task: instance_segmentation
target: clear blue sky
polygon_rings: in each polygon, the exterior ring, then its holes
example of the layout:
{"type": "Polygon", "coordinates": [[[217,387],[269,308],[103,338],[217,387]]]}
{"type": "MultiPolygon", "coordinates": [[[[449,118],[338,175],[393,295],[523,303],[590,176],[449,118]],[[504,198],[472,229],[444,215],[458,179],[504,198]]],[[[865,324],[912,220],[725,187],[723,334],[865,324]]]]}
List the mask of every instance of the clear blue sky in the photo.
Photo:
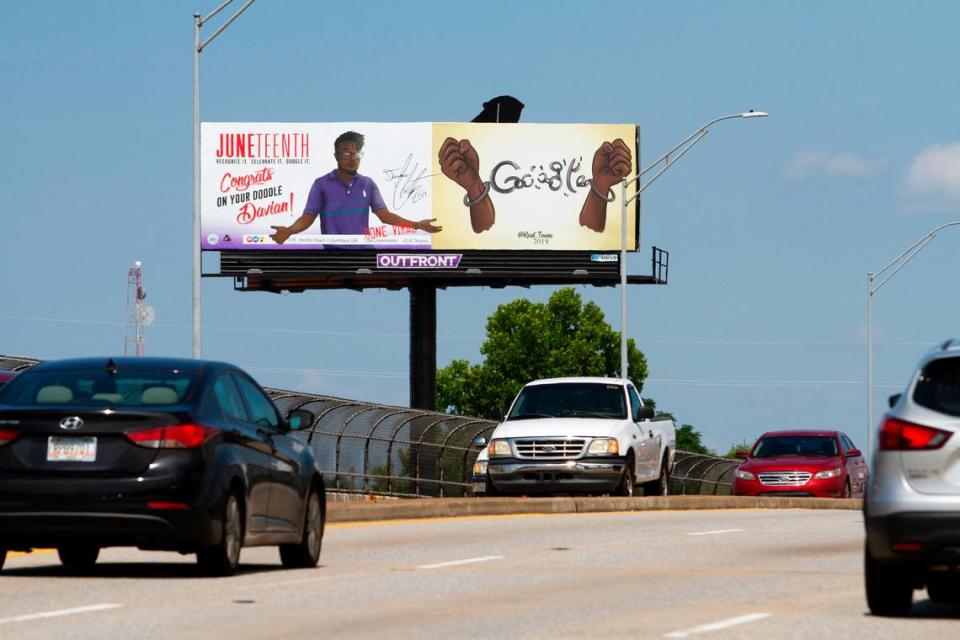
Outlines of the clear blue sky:
{"type": "MultiPolygon", "coordinates": [[[[648,356],[651,374],[643,393],[701,431],[707,444],[720,451],[772,428],[838,427],[866,446],[866,278],[935,226],[960,218],[960,74],[960,4],[953,2],[646,2],[324,3],[259,0],[202,55],[204,121],[454,121],[471,119],[490,96],[512,93],[526,103],[524,122],[637,122],[642,130],[641,154],[649,161],[713,117],[752,108],[772,113],[767,120],[723,122],[643,196],[642,251],[630,259],[631,273],[648,273],[651,243],[671,252],[670,286],[631,288],[629,332],[648,356]]],[[[148,355],[191,354],[192,12],[213,10],[216,0],[152,2],[64,2],[0,2],[0,116],[3,160],[0,175],[0,353],[46,358],[119,353],[123,350],[127,269],[138,259],[144,263],[145,285],[158,319],[145,335],[148,355]]],[[[408,399],[408,296],[406,292],[311,292],[286,296],[233,292],[231,280],[203,281],[204,356],[244,365],[267,385],[403,405],[408,399]]],[[[948,228],[874,299],[876,417],[890,394],[902,388],[919,356],[932,344],[960,334],[954,281],[960,232],[948,228]]],[[[500,304],[522,296],[545,301],[553,288],[455,289],[438,293],[438,367],[457,357],[477,362],[486,317],[500,304]]],[[[581,296],[602,306],[615,328],[619,324],[618,290],[580,287],[581,296]]]]}

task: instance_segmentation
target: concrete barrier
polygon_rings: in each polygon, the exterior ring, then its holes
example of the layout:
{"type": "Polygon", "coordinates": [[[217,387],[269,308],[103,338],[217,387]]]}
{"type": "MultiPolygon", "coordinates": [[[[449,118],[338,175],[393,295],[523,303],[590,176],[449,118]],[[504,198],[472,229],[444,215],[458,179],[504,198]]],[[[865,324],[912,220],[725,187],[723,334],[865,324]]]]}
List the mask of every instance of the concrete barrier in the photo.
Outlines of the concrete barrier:
{"type": "Polygon", "coordinates": [[[861,499],[831,499],[827,498],[718,496],[677,495],[679,496],[621,498],[617,497],[498,498],[460,498],[393,500],[371,500],[364,502],[330,502],[327,507],[327,522],[364,522],[384,520],[527,514],[589,513],[668,510],[759,509],[829,509],[862,510],[861,499]]]}

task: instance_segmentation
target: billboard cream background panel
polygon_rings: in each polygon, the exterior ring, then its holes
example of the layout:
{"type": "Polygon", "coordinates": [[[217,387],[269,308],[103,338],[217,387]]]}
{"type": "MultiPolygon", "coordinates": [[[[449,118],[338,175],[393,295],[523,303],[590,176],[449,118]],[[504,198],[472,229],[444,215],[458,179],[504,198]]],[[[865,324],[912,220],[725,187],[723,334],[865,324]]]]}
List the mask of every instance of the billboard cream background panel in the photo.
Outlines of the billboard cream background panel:
{"type": "MultiPolygon", "coordinates": [[[[602,143],[622,139],[631,151],[633,176],[637,167],[635,125],[434,123],[433,127],[432,172],[433,216],[444,230],[432,236],[434,250],[469,249],[501,250],[620,250],[621,207],[619,182],[614,187],[616,200],[607,204],[606,223],[602,233],[580,225],[578,217],[591,188],[583,180],[592,178],[593,156],[602,143]],[[523,180],[526,186],[508,193],[488,192],[495,208],[495,223],[489,230],[475,233],[471,226],[469,208],[463,205],[465,190],[442,173],[438,153],[447,137],[470,140],[479,157],[479,175],[483,181],[494,179],[499,186],[508,188],[523,180]],[[495,166],[508,159],[520,167],[501,166],[496,176],[490,175],[495,166]]],[[[635,206],[632,202],[628,208],[628,249],[635,249],[635,206]]],[[[628,198],[636,192],[634,184],[628,192],[628,198]]]]}
{"type": "MultiPolygon", "coordinates": [[[[430,236],[426,233],[378,236],[374,241],[364,236],[322,236],[319,221],[281,246],[270,238],[273,225],[289,226],[302,215],[313,180],[336,169],[333,144],[338,136],[347,131],[357,131],[366,137],[358,173],[374,179],[389,210],[411,221],[431,218],[431,123],[250,123],[206,122],[201,124],[201,244],[204,249],[316,249],[338,244],[393,246],[406,249],[430,247],[430,236]],[[309,138],[307,153],[277,154],[277,148],[260,148],[257,157],[216,157],[222,142],[221,135],[256,134],[266,136],[298,134],[309,138]],[[259,175],[260,180],[250,187],[230,187],[230,179],[255,179],[259,175]],[[244,211],[259,213],[252,217],[244,211]],[[266,169],[270,179],[264,179],[266,169]]],[[[372,229],[385,227],[376,215],[369,213],[369,224],[372,229]]]]}

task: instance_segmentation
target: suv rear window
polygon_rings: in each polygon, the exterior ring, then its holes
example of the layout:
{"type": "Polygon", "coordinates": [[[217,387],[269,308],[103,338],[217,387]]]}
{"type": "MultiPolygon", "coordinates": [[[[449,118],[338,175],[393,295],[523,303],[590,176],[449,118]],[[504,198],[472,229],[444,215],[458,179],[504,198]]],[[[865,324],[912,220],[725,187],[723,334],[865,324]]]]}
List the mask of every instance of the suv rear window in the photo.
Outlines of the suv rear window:
{"type": "Polygon", "coordinates": [[[193,387],[195,376],[181,372],[154,370],[124,370],[111,374],[102,369],[94,370],[67,370],[27,371],[14,378],[0,390],[0,404],[15,406],[68,405],[79,407],[132,407],[172,405],[182,403],[193,387]]]}
{"type": "Polygon", "coordinates": [[[913,399],[918,405],[952,416],[960,416],[960,358],[953,357],[936,359],[927,364],[922,371],[915,389],[913,399]]]}

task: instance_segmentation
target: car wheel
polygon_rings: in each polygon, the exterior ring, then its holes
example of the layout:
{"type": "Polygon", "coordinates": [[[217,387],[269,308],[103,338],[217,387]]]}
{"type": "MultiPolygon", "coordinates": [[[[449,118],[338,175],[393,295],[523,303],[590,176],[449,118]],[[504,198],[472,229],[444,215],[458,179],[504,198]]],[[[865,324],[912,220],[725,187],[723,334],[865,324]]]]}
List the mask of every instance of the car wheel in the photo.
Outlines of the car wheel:
{"type": "Polygon", "coordinates": [[[842,498],[850,498],[852,495],[852,491],[850,481],[851,480],[847,479],[844,486],[842,498]]]}
{"type": "Polygon", "coordinates": [[[499,492],[493,484],[488,475],[485,481],[485,497],[494,497],[499,496],[499,492]]]}
{"type": "Polygon", "coordinates": [[[628,456],[624,469],[621,481],[614,493],[615,496],[626,497],[632,497],[634,493],[635,477],[633,468],[634,466],[634,460],[632,456],[628,456]]]}
{"type": "Polygon", "coordinates": [[[926,588],[931,601],[942,603],[957,603],[960,599],[960,582],[947,575],[929,575],[926,581],[926,588]]]}
{"type": "Polygon", "coordinates": [[[72,544],[63,546],[57,549],[60,560],[63,566],[70,569],[88,569],[94,566],[98,557],[100,549],[99,546],[83,544],[72,544]]]}
{"type": "Polygon", "coordinates": [[[280,545],[279,549],[282,565],[288,568],[310,568],[316,566],[320,556],[325,523],[324,509],[321,503],[321,492],[314,487],[310,492],[306,505],[306,510],[302,540],[297,544],[288,544],[280,545]]]}
{"type": "Polygon", "coordinates": [[[646,484],[644,488],[644,492],[646,496],[667,496],[669,492],[669,471],[666,460],[662,460],[659,478],[646,484]]]}
{"type": "Polygon", "coordinates": [[[867,601],[869,609],[874,615],[883,616],[901,617],[907,615],[911,608],[913,596],[913,585],[909,570],[906,566],[890,563],[882,563],[873,558],[866,546],[864,555],[865,561],[864,569],[867,601]]]}
{"type": "Polygon", "coordinates": [[[228,496],[225,504],[223,516],[223,531],[221,539],[218,544],[200,549],[197,554],[198,562],[202,570],[210,575],[221,576],[233,575],[238,567],[243,538],[243,522],[240,501],[235,492],[231,492],[228,496]]]}
{"type": "Polygon", "coordinates": [[[0,548],[0,569],[2,569],[3,565],[4,565],[7,554],[7,549],[3,548],[0,548]]]}

